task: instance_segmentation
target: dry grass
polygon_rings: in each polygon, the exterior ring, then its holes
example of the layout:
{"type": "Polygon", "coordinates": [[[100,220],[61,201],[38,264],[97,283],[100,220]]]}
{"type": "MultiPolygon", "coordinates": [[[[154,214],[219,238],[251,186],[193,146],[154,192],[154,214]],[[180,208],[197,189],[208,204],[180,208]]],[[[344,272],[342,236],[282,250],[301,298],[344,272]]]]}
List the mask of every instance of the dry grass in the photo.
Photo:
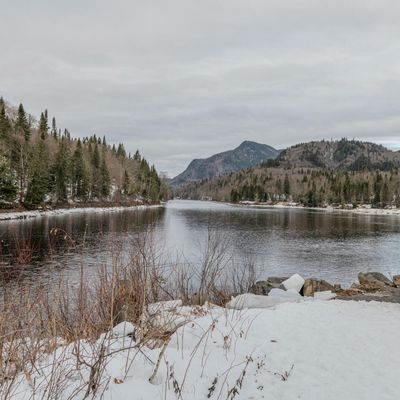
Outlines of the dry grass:
{"type": "MultiPolygon", "coordinates": [[[[51,287],[22,279],[2,279],[0,306],[0,399],[9,399],[19,391],[22,375],[29,381],[44,355],[55,354],[49,379],[37,386],[37,382],[31,381],[32,393],[39,393],[42,399],[55,399],[67,390],[66,377],[77,373],[82,365],[90,369],[90,375],[82,378],[79,394],[88,399],[107,385],[102,374],[110,356],[106,336],[104,342],[99,344],[98,338],[122,321],[132,322],[137,328],[137,336],[133,345],[135,349],[145,346],[163,345],[179,324],[156,312],[149,313],[149,305],[157,302],[180,298],[184,304],[203,304],[207,301],[222,305],[229,299],[232,293],[248,289],[255,279],[254,264],[250,262],[246,265],[233,265],[228,250],[229,245],[218,232],[210,231],[202,250],[202,256],[198,266],[187,263],[173,262],[157,247],[150,232],[133,239],[129,246],[125,243],[113,243],[110,259],[95,270],[86,268],[82,257],[78,285],[73,285],[63,278],[51,287]],[[61,350],[69,343],[76,343],[73,354],[75,362],[71,366],[70,355],[61,350]],[[84,355],[78,346],[83,339],[90,347],[90,357],[84,355]]],[[[29,262],[33,246],[24,243],[21,252],[19,267],[29,262]]],[[[68,394],[74,398],[78,392],[68,394]]]]}

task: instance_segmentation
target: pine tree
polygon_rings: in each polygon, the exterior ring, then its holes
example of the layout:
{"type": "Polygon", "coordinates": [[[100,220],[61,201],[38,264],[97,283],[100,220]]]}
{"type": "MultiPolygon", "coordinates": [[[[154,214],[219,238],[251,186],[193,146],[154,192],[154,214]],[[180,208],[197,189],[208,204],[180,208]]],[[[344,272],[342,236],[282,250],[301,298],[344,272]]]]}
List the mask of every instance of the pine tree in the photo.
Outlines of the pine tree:
{"type": "Polygon", "coordinates": [[[373,205],[375,207],[379,207],[381,202],[382,181],[382,176],[378,171],[375,176],[373,187],[374,192],[373,205]]]}
{"type": "Polygon", "coordinates": [[[90,148],[92,148],[91,165],[92,169],[91,192],[91,197],[93,198],[97,198],[101,197],[102,187],[101,189],[101,184],[100,161],[100,156],[97,143],[97,138],[95,142],[93,149],[90,145],[90,148]]]}
{"type": "Polygon", "coordinates": [[[27,116],[24,109],[22,104],[20,104],[18,110],[15,125],[16,132],[24,137],[24,138],[27,143],[30,139],[31,135],[30,131],[30,127],[27,116]]]}
{"type": "Polygon", "coordinates": [[[49,152],[46,143],[43,139],[39,139],[38,143],[35,147],[34,152],[29,167],[29,171],[27,191],[25,198],[25,203],[30,206],[36,206],[43,203],[48,193],[49,181],[49,152]]]}
{"type": "Polygon", "coordinates": [[[44,140],[48,137],[48,129],[49,131],[47,116],[46,118],[45,113],[41,113],[40,119],[39,122],[39,134],[41,139],[44,140]]]}
{"type": "Polygon", "coordinates": [[[137,150],[134,155],[134,160],[138,162],[141,162],[141,156],[139,152],[139,150],[137,150]]]}
{"type": "Polygon", "coordinates": [[[86,200],[88,196],[89,188],[87,171],[84,163],[82,145],[79,138],[73,155],[72,168],[72,183],[73,199],[86,200]]]}
{"type": "Polygon", "coordinates": [[[111,182],[109,172],[106,163],[105,159],[105,155],[103,153],[103,156],[100,169],[101,183],[101,193],[102,197],[108,197],[110,194],[110,186],[111,182]]]}
{"type": "Polygon", "coordinates": [[[283,191],[286,196],[289,196],[290,194],[290,184],[288,176],[288,174],[285,174],[284,182],[283,187],[283,191]]]}
{"type": "Polygon", "coordinates": [[[62,138],[61,142],[60,140],[58,151],[56,155],[54,168],[55,174],[55,189],[57,202],[62,203],[67,202],[68,198],[68,188],[70,181],[70,153],[68,144],[66,138],[62,138]]]}
{"type": "Polygon", "coordinates": [[[125,170],[122,184],[122,191],[124,195],[129,195],[130,193],[130,178],[128,173],[127,170],[125,170]]]}
{"type": "Polygon", "coordinates": [[[383,183],[382,190],[382,194],[381,198],[382,202],[382,206],[385,207],[390,204],[390,196],[389,187],[385,178],[385,182],[383,183]]]}
{"type": "Polygon", "coordinates": [[[117,153],[117,157],[121,160],[125,159],[126,157],[126,152],[122,143],[121,142],[118,146],[117,153]]]}
{"type": "Polygon", "coordinates": [[[17,190],[16,179],[15,175],[12,170],[10,164],[9,160],[4,156],[0,155],[0,203],[2,202],[9,203],[13,203],[16,199],[17,190]]]}
{"type": "Polygon", "coordinates": [[[53,116],[52,121],[52,127],[51,132],[54,138],[57,139],[58,137],[58,131],[56,123],[56,120],[53,116]]]}
{"type": "Polygon", "coordinates": [[[11,128],[11,123],[6,113],[5,107],[5,103],[2,97],[0,99],[0,139],[8,139],[10,134],[11,128]]]}

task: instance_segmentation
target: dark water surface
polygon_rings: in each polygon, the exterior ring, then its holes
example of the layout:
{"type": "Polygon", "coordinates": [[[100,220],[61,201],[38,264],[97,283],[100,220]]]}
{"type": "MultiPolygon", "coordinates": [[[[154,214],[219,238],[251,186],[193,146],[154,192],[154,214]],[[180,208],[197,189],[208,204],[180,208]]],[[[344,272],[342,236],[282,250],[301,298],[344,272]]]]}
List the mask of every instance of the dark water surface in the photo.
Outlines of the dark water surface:
{"type": "Polygon", "coordinates": [[[296,272],[306,277],[313,276],[348,285],[357,280],[358,271],[380,271],[387,275],[400,274],[400,216],[361,215],[342,212],[330,212],[295,209],[254,209],[207,202],[174,200],[163,207],[140,210],[127,210],[115,212],[88,212],[38,217],[26,220],[0,221],[0,239],[3,254],[16,252],[17,248],[34,247],[35,254],[24,274],[34,278],[50,278],[60,272],[68,276],[75,276],[83,264],[90,275],[90,268],[105,260],[115,249],[117,241],[122,248],[128,247],[130,242],[152,230],[156,242],[172,255],[180,254],[193,263],[199,259],[200,247],[205,241],[210,230],[216,230],[229,244],[229,250],[236,262],[250,258],[255,261],[260,278],[274,275],[285,276],[296,272]],[[55,228],[59,229],[57,234],[49,234],[55,228]]]}

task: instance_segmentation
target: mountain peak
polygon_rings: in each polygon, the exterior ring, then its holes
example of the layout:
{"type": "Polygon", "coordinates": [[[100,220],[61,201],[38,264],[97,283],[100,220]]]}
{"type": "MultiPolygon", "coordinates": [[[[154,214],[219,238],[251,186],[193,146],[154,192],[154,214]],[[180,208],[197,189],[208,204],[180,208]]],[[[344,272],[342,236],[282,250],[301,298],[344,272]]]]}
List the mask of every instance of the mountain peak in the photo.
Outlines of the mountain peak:
{"type": "Polygon", "coordinates": [[[219,153],[205,159],[196,159],[192,160],[186,170],[171,180],[170,185],[177,186],[193,181],[197,181],[231,173],[247,168],[252,167],[268,159],[275,159],[279,153],[279,151],[270,146],[246,140],[234,149],[219,153]]]}

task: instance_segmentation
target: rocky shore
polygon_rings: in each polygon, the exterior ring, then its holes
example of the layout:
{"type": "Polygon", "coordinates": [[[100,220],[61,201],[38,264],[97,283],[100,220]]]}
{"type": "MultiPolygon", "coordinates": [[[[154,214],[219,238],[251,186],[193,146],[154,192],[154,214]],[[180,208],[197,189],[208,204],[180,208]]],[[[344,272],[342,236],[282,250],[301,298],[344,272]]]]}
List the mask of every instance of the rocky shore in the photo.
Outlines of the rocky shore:
{"type": "Polygon", "coordinates": [[[360,272],[358,276],[358,283],[354,283],[350,288],[344,289],[338,284],[332,284],[322,279],[312,278],[304,279],[300,276],[296,274],[291,277],[270,277],[265,280],[259,281],[251,287],[250,293],[257,295],[269,295],[271,291],[277,289],[287,291],[295,289],[302,297],[315,297],[315,293],[332,293],[334,298],[342,300],[369,301],[374,301],[400,303],[400,275],[395,275],[390,279],[381,273],[377,272],[360,272]],[[296,281],[296,287],[290,284],[290,280],[296,281]]]}

